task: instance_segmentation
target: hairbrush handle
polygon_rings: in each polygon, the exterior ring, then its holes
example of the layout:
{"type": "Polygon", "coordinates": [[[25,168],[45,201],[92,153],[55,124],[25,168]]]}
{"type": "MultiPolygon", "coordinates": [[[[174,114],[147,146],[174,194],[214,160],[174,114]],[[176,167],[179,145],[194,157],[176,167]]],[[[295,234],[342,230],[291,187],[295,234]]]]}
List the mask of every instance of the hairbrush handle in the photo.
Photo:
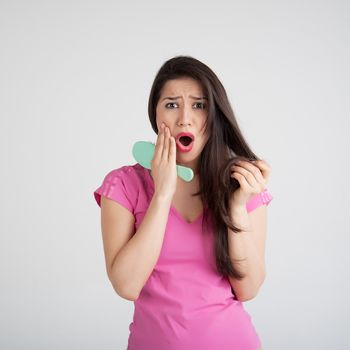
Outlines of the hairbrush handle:
{"type": "MultiPolygon", "coordinates": [[[[153,159],[155,148],[155,144],[151,142],[147,141],[138,141],[133,144],[132,152],[134,159],[142,166],[147,169],[151,169],[151,160],[153,159]]],[[[194,175],[191,168],[180,165],[176,165],[177,175],[185,181],[188,182],[192,180],[194,175]]]]}

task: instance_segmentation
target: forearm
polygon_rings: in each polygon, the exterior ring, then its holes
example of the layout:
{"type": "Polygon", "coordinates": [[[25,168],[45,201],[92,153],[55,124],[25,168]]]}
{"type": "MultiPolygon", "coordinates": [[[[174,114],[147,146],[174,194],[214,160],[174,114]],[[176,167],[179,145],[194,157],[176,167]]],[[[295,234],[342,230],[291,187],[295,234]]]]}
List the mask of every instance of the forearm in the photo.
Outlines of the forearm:
{"type": "Polygon", "coordinates": [[[246,207],[238,206],[231,208],[231,217],[234,224],[245,231],[238,233],[234,232],[228,228],[228,239],[229,253],[232,263],[245,277],[240,281],[229,276],[230,283],[238,299],[245,300],[251,299],[255,296],[265,277],[264,264],[263,257],[260,256],[252,236],[251,225],[246,207]],[[241,261],[237,260],[245,259],[241,261]]]}
{"type": "Polygon", "coordinates": [[[110,275],[110,279],[116,291],[118,290],[118,294],[130,300],[134,300],[138,298],[140,292],[147,281],[158,260],[163,242],[165,229],[171,204],[171,199],[164,199],[154,195],[141,224],[136,232],[121,251],[118,254],[113,264],[110,275]]]}

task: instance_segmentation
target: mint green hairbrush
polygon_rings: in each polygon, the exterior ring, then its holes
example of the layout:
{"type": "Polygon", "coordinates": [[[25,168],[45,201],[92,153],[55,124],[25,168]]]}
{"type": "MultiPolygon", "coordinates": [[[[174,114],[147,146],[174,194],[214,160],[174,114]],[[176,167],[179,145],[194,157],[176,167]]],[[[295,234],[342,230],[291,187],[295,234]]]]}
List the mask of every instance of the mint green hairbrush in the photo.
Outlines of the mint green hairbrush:
{"type": "MultiPolygon", "coordinates": [[[[147,141],[138,141],[133,144],[132,152],[134,159],[142,166],[147,169],[151,169],[151,161],[153,157],[155,149],[155,144],[151,142],[147,141]]],[[[179,165],[176,165],[177,175],[185,181],[190,182],[193,178],[194,174],[191,168],[179,165]]]]}

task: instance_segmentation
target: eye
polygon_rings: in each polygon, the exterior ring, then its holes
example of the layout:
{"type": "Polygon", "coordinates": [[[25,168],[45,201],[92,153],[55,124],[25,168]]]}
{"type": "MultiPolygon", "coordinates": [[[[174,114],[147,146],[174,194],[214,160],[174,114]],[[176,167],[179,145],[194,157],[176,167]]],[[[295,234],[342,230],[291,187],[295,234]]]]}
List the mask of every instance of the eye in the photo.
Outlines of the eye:
{"type": "MultiPolygon", "coordinates": [[[[196,103],[195,105],[199,105],[198,104],[202,106],[198,108],[203,109],[207,106],[206,105],[205,103],[198,102],[200,103],[196,103]]],[[[197,107],[196,108],[197,110],[197,107]]]]}
{"type": "MultiPolygon", "coordinates": [[[[169,108],[168,106],[170,105],[173,105],[177,103],[172,103],[172,102],[168,103],[165,106],[166,108],[169,108]]],[[[171,107],[170,108],[171,108],[171,107]]]]}

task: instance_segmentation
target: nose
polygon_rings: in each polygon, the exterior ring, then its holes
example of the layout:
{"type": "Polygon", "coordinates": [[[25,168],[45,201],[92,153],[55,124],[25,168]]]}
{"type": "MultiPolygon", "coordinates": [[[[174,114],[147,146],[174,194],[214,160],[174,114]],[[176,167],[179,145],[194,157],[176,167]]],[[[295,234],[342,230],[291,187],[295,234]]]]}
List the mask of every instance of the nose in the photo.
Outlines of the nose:
{"type": "Polygon", "coordinates": [[[180,125],[190,125],[191,123],[191,111],[190,107],[186,107],[186,105],[184,108],[180,109],[179,113],[178,118],[177,124],[180,125]]]}

